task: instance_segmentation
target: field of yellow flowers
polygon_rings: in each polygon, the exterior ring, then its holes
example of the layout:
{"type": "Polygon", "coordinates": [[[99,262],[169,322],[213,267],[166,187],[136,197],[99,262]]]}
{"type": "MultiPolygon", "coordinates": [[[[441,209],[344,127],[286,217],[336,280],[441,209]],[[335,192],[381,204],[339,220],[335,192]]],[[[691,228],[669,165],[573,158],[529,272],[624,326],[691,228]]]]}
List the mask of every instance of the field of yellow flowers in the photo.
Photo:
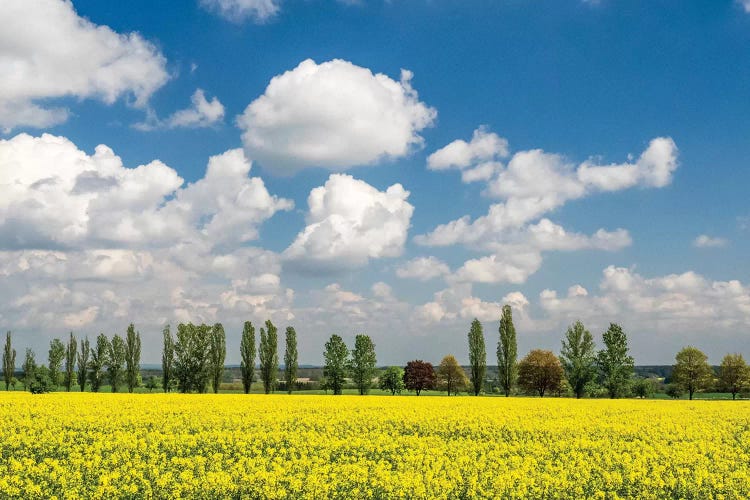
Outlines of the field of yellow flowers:
{"type": "Polygon", "coordinates": [[[750,498],[750,406],[746,402],[688,401],[585,400],[516,398],[344,396],[122,394],[58,393],[33,396],[25,393],[0,394],[0,445],[0,498],[565,498],[750,498]]]}

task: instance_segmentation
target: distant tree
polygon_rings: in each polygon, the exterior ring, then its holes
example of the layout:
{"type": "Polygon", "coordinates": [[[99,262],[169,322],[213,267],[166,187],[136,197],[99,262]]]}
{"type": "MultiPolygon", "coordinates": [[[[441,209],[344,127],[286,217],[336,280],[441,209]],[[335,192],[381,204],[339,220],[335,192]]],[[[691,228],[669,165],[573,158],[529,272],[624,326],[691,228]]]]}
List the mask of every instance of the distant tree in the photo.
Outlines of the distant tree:
{"type": "Polygon", "coordinates": [[[457,394],[460,390],[465,389],[469,385],[469,381],[464,370],[459,364],[453,355],[446,355],[441,361],[438,367],[437,374],[438,387],[447,391],[448,395],[457,394]]]}
{"type": "Polygon", "coordinates": [[[596,378],[596,355],[593,337],[580,321],[568,327],[565,337],[562,342],[562,347],[560,359],[564,369],[566,378],[575,396],[580,399],[585,393],[586,387],[596,378]]]}
{"type": "Polygon", "coordinates": [[[518,369],[518,378],[519,386],[529,393],[537,392],[541,398],[547,392],[553,392],[559,390],[563,380],[564,372],[560,361],[551,351],[545,350],[532,350],[519,362],[518,369]]]}
{"type": "Polygon", "coordinates": [[[343,340],[340,336],[333,334],[325,345],[324,356],[325,363],[323,373],[326,383],[326,387],[331,389],[335,395],[341,395],[346,374],[348,351],[347,347],[343,340]]]}
{"type": "Polygon", "coordinates": [[[736,394],[750,388],[750,368],[745,361],[741,354],[727,354],[722,361],[719,370],[719,389],[724,392],[732,393],[733,400],[736,399],[736,394]]]}
{"type": "Polygon", "coordinates": [[[682,390],[679,385],[675,384],[669,384],[666,388],[666,393],[670,398],[674,399],[678,399],[683,395],[682,390]]]}
{"type": "Polygon", "coordinates": [[[48,365],[49,371],[48,376],[51,383],[51,390],[55,390],[60,385],[62,361],[65,357],[66,351],[64,344],[57,338],[50,341],[50,348],[48,354],[48,365]]]}
{"type": "Polygon", "coordinates": [[[69,341],[66,348],[65,361],[65,372],[64,383],[67,392],[69,392],[76,379],[76,375],[75,371],[77,356],[77,341],[72,331],[70,332],[69,341]]]}
{"type": "Polygon", "coordinates": [[[603,340],[605,348],[599,351],[597,357],[597,363],[602,383],[611,399],[626,395],[634,370],[634,359],[628,355],[628,347],[626,334],[619,325],[611,323],[608,329],[603,335],[603,340]]]}
{"type": "Polygon", "coordinates": [[[170,329],[170,325],[167,324],[162,331],[163,337],[162,366],[162,388],[165,393],[170,392],[174,378],[175,345],[170,329]]]}
{"type": "Polygon", "coordinates": [[[108,376],[111,386],[111,391],[115,394],[119,389],[119,385],[122,381],[124,374],[124,367],[126,354],[125,351],[125,343],[119,335],[115,334],[109,344],[109,350],[107,356],[107,370],[108,376]]]}
{"type": "Polygon", "coordinates": [[[226,336],[222,323],[216,323],[211,330],[210,339],[210,348],[209,355],[210,359],[209,368],[214,393],[218,393],[220,384],[223,374],[226,355],[226,336]]]}
{"type": "Polygon", "coordinates": [[[673,382],[688,393],[691,401],[695,392],[709,387],[713,380],[714,373],[707,361],[707,357],[703,352],[692,346],[688,346],[679,351],[676,356],[676,364],[673,366],[672,377],[673,382]]]}
{"type": "Polygon", "coordinates": [[[11,341],[11,333],[9,330],[6,335],[6,342],[4,347],[3,360],[3,369],[6,391],[8,391],[14,374],[15,368],[16,350],[12,348],[11,341]]]}
{"type": "Polygon", "coordinates": [[[390,391],[392,395],[400,394],[404,387],[403,377],[404,373],[402,369],[398,367],[393,366],[386,369],[379,377],[379,388],[384,391],[390,391]]]}
{"type": "Polygon", "coordinates": [[[150,377],[149,377],[145,385],[146,388],[151,392],[155,389],[159,387],[159,380],[156,376],[152,376],[150,377]]]}
{"type": "Polygon", "coordinates": [[[241,374],[245,395],[250,392],[254,376],[256,347],[255,340],[255,329],[250,321],[245,321],[242,334],[240,347],[241,361],[241,374]]]}
{"type": "Polygon", "coordinates": [[[78,366],[77,379],[81,392],[85,391],[86,384],[88,376],[89,362],[90,353],[91,353],[90,343],[87,336],[81,343],[77,359],[78,366]]]}
{"type": "Polygon", "coordinates": [[[410,391],[415,391],[418,397],[422,391],[436,388],[437,377],[432,364],[421,360],[414,360],[408,362],[404,370],[403,380],[405,388],[410,391]]]}
{"type": "Polygon", "coordinates": [[[178,390],[183,393],[188,393],[194,391],[201,393],[206,393],[209,380],[208,361],[210,346],[210,337],[211,327],[205,324],[197,325],[189,323],[178,325],[176,341],[174,345],[174,376],[177,381],[178,390]]]}
{"type": "Polygon", "coordinates": [[[134,389],[139,385],[140,377],[140,367],[141,345],[140,332],[136,332],[132,322],[127,328],[125,344],[126,381],[129,393],[132,393],[134,389]]]}
{"type": "Polygon", "coordinates": [[[655,390],[654,381],[649,378],[638,378],[632,385],[632,389],[633,395],[639,398],[645,399],[650,397],[654,394],[655,390]]]}
{"type": "Polygon", "coordinates": [[[34,372],[33,378],[29,385],[30,392],[33,394],[41,394],[49,392],[55,388],[50,375],[50,371],[47,367],[43,366],[38,366],[34,372]]]}
{"type": "Polygon", "coordinates": [[[349,369],[353,380],[359,391],[360,395],[367,394],[372,386],[372,379],[374,378],[376,369],[376,360],[375,345],[369,336],[363,335],[356,335],[354,348],[351,352],[351,356],[349,364],[349,369]]]}
{"type": "Polygon", "coordinates": [[[511,306],[505,305],[502,309],[499,330],[499,340],[497,349],[498,367],[498,381],[500,386],[507,397],[509,396],[516,382],[518,376],[517,349],[516,331],[513,323],[511,306]]]}
{"type": "Polygon", "coordinates": [[[469,355],[471,370],[470,377],[474,395],[479,395],[482,389],[486,375],[486,368],[487,364],[485,342],[483,334],[482,324],[475,318],[472,323],[468,336],[469,346],[469,355]]]}
{"type": "Polygon", "coordinates": [[[91,359],[89,363],[89,379],[91,383],[92,392],[98,392],[104,383],[104,376],[105,368],[109,366],[109,362],[110,342],[103,333],[97,336],[95,347],[91,351],[91,359]]]}
{"type": "Polygon", "coordinates": [[[29,348],[27,348],[25,354],[25,359],[22,367],[24,374],[23,378],[23,382],[24,390],[28,390],[30,385],[34,378],[34,373],[36,368],[35,353],[29,348]]]}
{"type": "Polygon", "coordinates": [[[292,327],[287,327],[285,339],[285,349],[284,362],[285,368],[284,372],[285,378],[285,382],[288,393],[291,394],[297,378],[298,362],[298,357],[296,333],[295,329],[292,327]]]}
{"type": "Polygon", "coordinates": [[[269,319],[265,323],[265,330],[261,327],[260,334],[260,346],[259,350],[260,372],[264,387],[264,391],[267,395],[275,390],[279,370],[277,329],[269,319]]]}

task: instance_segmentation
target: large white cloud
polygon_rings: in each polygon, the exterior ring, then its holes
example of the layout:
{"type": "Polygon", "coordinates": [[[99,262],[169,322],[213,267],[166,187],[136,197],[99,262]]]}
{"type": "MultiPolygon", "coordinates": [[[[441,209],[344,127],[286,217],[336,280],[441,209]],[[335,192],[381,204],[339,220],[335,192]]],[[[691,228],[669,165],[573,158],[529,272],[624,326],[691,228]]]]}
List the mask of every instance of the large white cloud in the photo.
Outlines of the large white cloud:
{"type": "Polygon", "coordinates": [[[336,170],[344,170],[352,166],[372,164],[384,158],[402,157],[423,144],[419,131],[435,122],[436,111],[418,100],[417,92],[411,86],[412,73],[403,69],[400,81],[396,81],[387,76],[339,59],[318,64],[309,58],[293,69],[273,78],[262,96],[253,101],[237,119],[238,126],[243,130],[242,139],[248,154],[265,168],[281,174],[289,174],[301,168],[315,166],[336,170]]]}
{"type": "Polygon", "coordinates": [[[21,126],[46,127],[65,121],[69,113],[65,108],[49,104],[49,100],[66,97],[98,99],[109,104],[124,96],[129,97],[133,105],[143,107],[154,92],[166,83],[169,77],[165,68],[166,60],[157,48],[137,33],[119,34],[105,26],[99,26],[77,15],[71,2],[60,0],[4,0],[0,6],[0,112],[0,126],[6,130],[21,126]]]}
{"type": "Polygon", "coordinates": [[[386,257],[396,257],[402,254],[414,208],[407,200],[410,193],[399,184],[394,184],[382,192],[365,182],[344,174],[332,174],[324,185],[313,189],[308,198],[309,212],[307,216],[307,225],[284,252],[285,258],[308,271],[352,268],[364,265],[371,259],[386,257]]]}

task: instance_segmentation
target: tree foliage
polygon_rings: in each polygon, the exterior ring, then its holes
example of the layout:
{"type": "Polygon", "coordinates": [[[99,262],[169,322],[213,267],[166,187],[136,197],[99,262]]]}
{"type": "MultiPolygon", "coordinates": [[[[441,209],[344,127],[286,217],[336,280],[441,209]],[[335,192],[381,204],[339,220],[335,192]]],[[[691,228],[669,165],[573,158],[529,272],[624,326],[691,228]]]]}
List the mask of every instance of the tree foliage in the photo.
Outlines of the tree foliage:
{"type": "Polygon", "coordinates": [[[6,391],[8,391],[14,375],[15,368],[16,350],[12,348],[11,332],[9,330],[6,335],[6,339],[3,356],[3,371],[6,391]]]}
{"type": "Polygon", "coordinates": [[[342,393],[347,366],[348,350],[346,345],[340,336],[333,334],[325,344],[324,357],[325,362],[323,373],[328,388],[332,390],[335,396],[342,393]]]}
{"type": "Polygon", "coordinates": [[[65,372],[64,383],[67,392],[69,392],[76,379],[76,375],[75,370],[77,358],[77,341],[72,331],[70,333],[68,343],[66,347],[65,360],[65,372]]]}
{"type": "Polygon", "coordinates": [[[66,349],[62,341],[56,338],[50,342],[50,348],[48,352],[48,367],[49,371],[48,375],[53,391],[60,383],[62,362],[65,356],[66,349]]]}
{"type": "Polygon", "coordinates": [[[167,323],[162,332],[163,339],[162,362],[162,388],[165,393],[170,391],[172,388],[174,377],[175,344],[171,332],[170,327],[167,323]]]}
{"type": "Polygon", "coordinates": [[[436,388],[437,378],[433,365],[422,360],[414,360],[408,362],[404,370],[404,383],[406,390],[415,391],[418,397],[422,391],[436,388]]]}
{"type": "Polygon", "coordinates": [[[403,377],[405,372],[399,367],[391,366],[382,373],[379,378],[379,388],[384,391],[390,391],[392,395],[400,394],[404,387],[403,377]]]}
{"type": "Polygon", "coordinates": [[[608,329],[603,335],[604,348],[598,352],[597,363],[602,384],[605,388],[610,398],[622,397],[626,394],[634,371],[634,359],[628,354],[629,350],[626,335],[619,325],[611,323],[608,329]]]}
{"type": "Polygon", "coordinates": [[[475,318],[472,322],[468,336],[469,348],[470,372],[471,385],[473,390],[474,395],[479,395],[482,390],[486,374],[486,370],[487,364],[485,342],[482,326],[479,320],[475,318]]]}
{"type": "Polygon", "coordinates": [[[546,393],[559,390],[563,379],[564,371],[559,359],[551,351],[545,350],[532,350],[519,362],[518,371],[518,382],[520,387],[529,393],[537,393],[542,398],[546,393]]]}
{"type": "Polygon", "coordinates": [[[650,397],[654,394],[655,390],[655,384],[653,379],[647,378],[638,378],[632,385],[632,391],[633,395],[639,398],[645,399],[650,397]]]}
{"type": "Polygon", "coordinates": [[[285,367],[284,372],[284,378],[288,394],[291,394],[297,378],[298,362],[298,357],[296,331],[292,326],[286,328],[284,363],[285,367]]]}
{"type": "Polygon", "coordinates": [[[95,347],[91,351],[91,359],[89,363],[89,378],[91,385],[92,392],[98,392],[104,383],[104,375],[105,369],[109,364],[109,360],[110,342],[103,333],[97,336],[95,347]]]}
{"type": "Polygon", "coordinates": [[[367,394],[371,388],[376,369],[376,360],[375,345],[369,336],[362,334],[355,337],[355,345],[351,353],[349,368],[353,381],[357,387],[360,395],[367,394]]]}
{"type": "Polygon", "coordinates": [[[78,371],[77,374],[77,381],[81,392],[85,391],[88,376],[89,360],[91,350],[88,338],[87,337],[81,341],[80,347],[77,358],[78,371]]]}
{"type": "Polygon", "coordinates": [[[736,399],[736,395],[741,392],[750,388],[750,368],[745,361],[741,354],[727,354],[722,360],[719,370],[719,375],[718,379],[720,391],[731,393],[733,400],[736,399]]]}
{"type": "Polygon", "coordinates": [[[249,393],[254,378],[255,360],[256,349],[255,338],[255,329],[250,321],[245,321],[242,334],[240,347],[241,361],[241,374],[243,386],[245,394],[249,393]]]}
{"type": "Polygon", "coordinates": [[[35,354],[31,348],[27,348],[25,352],[25,357],[22,369],[23,369],[23,382],[24,390],[28,390],[30,385],[33,380],[34,376],[34,372],[36,368],[35,354]]]}
{"type": "Polygon", "coordinates": [[[206,393],[210,375],[208,371],[211,327],[205,324],[197,325],[188,323],[178,325],[176,340],[174,347],[174,375],[180,392],[185,393],[193,392],[206,393]]]}
{"type": "Polygon", "coordinates": [[[134,389],[139,385],[140,371],[141,341],[139,332],[135,331],[133,323],[130,323],[127,329],[125,343],[126,381],[129,393],[132,393],[134,389]]]}
{"type": "Polygon", "coordinates": [[[218,393],[221,380],[223,376],[226,353],[226,336],[222,323],[216,323],[211,330],[210,336],[209,365],[209,370],[214,393],[218,393]]]}
{"type": "Polygon", "coordinates": [[[588,331],[580,321],[576,321],[573,325],[569,326],[562,342],[562,347],[560,359],[568,382],[576,398],[581,398],[585,393],[586,387],[596,378],[596,353],[592,334],[588,331]]]}
{"type": "Polygon", "coordinates": [[[114,393],[119,391],[119,384],[121,383],[124,376],[124,367],[126,354],[125,349],[125,342],[119,335],[115,334],[108,346],[109,348],[107,358],[107,372],[112,392],[114,393]]]}
{"type": "Polygon", "coordinates": [[[672,381],[687,392],[691,401],[695,392],[699,390],[703,390],[709,387],[713,380],[714,373],[707,361],[707,356],[700,350],[692,346],[688,346],[679,351],[676,356],[676,363],[673,368],[672,377],[672,381]]]}
{"type": "Polygon", "coordinates": [[[29,389],[32,394],[41,394],[49,392],[57,387],[53,383],[49,369],[43,365],[37,367],[34,372],[34,376],[29,385],[29,389]]]}
{"type": "Polygon", "coordinates": [[[278,339],[276,326],[269,320],[265,321],[265,329],[261,327],[260,334],[259,359],[260,363],[260,373],[264,388],[264,391],[267,395],[275,390],[279,368],[278,351],[278,339]]]}
{"type": "Polygon", "coordinates": [[[437,376],[438,387],[447,391],[448,395],[455,394],[464,389],[469,385],[469,381],[464,370],[459,364],[453,355],[447,355],[441,360],[436,374],[437,376]]]}
{"type": "Polygon", "coordinates": [[[498,369],[498,380],[499,384],[506,396],[509,396],[512,390],[515,385],[518,374],[516,330],[513,323],[512,314],[512,309],[510,305],[505,305],[502,309],[499,330],[499,340],[497,349],[498,369]]]}

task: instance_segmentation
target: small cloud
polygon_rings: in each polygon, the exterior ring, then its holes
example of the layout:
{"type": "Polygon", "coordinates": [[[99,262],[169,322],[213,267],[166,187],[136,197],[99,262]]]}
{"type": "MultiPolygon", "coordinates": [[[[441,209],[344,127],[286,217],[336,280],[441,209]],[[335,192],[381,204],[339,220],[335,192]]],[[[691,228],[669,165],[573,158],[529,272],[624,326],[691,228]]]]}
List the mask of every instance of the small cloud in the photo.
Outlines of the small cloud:
{"type": "Polygon", "coordinates": [[[750,13],[750,0],[737,0],[737,3],[743,8],[746,13],[750,13]]]}
{"type": "Polygon", "coordinates": [[[705,234],[697,237],[693,242],[693,246],[697,248],[714,248],[725,247],[728,243],[727,239],[716,237],[711,237],[705,234]]]}
{"type": "Polygon", "coordinates": [[[159,119],[152,110],[148,110],[146,120],[133,126],[138,130],[145,131],[149,131],[157,129],[192,128],[202,128],[211,126],[223,120],[225,111],[224,107],[217,97],[207,100],[203,89],[197,89],[191,98],[192,106],[175,112],[171,116],[164,120],[159,119]]]}

